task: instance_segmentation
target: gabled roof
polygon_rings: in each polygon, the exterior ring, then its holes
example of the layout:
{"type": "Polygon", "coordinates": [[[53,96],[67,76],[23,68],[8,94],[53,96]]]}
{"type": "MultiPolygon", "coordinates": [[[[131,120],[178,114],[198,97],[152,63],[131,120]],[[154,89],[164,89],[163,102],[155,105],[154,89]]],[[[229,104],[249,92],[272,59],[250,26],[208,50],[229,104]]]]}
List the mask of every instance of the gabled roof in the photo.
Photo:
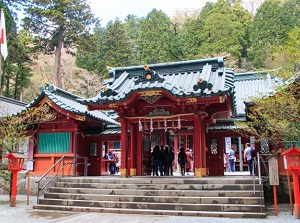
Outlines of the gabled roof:
{"type": "Polygon", "coordinates": [[[28,104],[19,101],[2,96],[0,96],[0,117],[5,117],[3,116],[11,115],[15,113],[24,108],[28,104]]]}
{"type": "Polygon", "coordinates": [[[113,68],[109,70],[110,79],[104,82],[104,86],[100,93],[96,97],[88,99],[78,99],[84,104],[97,104],[114,103],[124,101],[136,91],[164,90],[176,98],[197,97],[202,97],[200,98],[215,96],[233,94],[234,82],[234,73],[232,69],[226,69],[224,66],[224,61],[225,57],[219,57],[200,60],[196,60],[159,64],[154,64],[142,66],[137,66],[113,68]]]}
{"type": "Polygon", "coordinates": [[[40,89],[41,93],[41,94],[25,107],[27,108],[32,107],[38,103],[43,97],[47,97],[50,101],[60,108],[68,112],[72,113],[76,115],[81,115],[90,118],[106,122],[106,123],[115,125],[119,125],[120,124],[100,111],[88,111],[86,106],[79,103],[77,100],[82,99],[82,98],[78,96],[63,90],[54,86],[50,84],[46,84],[40,89]]]}
{"type": "Polygon", "coordinates": [[[237,116],[245,115],[245,106],[244,102],[251,101],[251,98],[257,97],[268,96],[275,93],[276,88],[282,83],[282,80],[274,76],[273,76],[266,72],[249,72],[247,73],[241,73],[235,74],[234,79],[235,93],[236,99],[235,97],[237,108],[237,116]]]}

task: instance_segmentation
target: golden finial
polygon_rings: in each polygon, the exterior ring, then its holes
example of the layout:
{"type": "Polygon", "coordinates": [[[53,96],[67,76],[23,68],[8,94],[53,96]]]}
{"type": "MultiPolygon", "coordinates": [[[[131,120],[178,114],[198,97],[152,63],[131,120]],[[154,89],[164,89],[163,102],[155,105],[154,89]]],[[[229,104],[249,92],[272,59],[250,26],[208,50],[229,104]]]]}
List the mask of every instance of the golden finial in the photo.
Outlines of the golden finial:
{"type": "Polygon", "coordinates": [[[146,64],[145,63],[144,68],[147,72],[149,69],[148,65],[146,64]]]}
{"type": "Polygon", "coordinates": [[[201,78],[199,78],[198,82],[201,83],[203,82],[203,79],[201,78]]]}

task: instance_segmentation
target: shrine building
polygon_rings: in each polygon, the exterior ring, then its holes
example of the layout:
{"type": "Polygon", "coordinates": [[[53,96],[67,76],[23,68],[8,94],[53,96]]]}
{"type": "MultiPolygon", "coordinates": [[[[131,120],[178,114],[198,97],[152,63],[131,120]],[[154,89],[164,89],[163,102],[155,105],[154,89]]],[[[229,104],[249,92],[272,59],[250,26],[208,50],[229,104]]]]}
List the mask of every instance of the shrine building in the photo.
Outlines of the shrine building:
{"type": "MultiPolygon", "coordinates": [[[[245,106],[244,102],[248,97],[271,91],[275,82],[271,75],[264,73],[250,73],[236,74],[233,69],[224,67],[225,56],[205,59],[139,66],[108,68],[109,78],[104,83],[98,95],[87,99],[79,97],[49,84],[45,85],[41,90],[41,95],[27,107],[44,106],[60,114],[56,120],[40,124],[30,141],[29,152],[31,159],[35,160],[33,173],[41,173],[46,171],[59,159],[63,156],[78,157],[88,157],[88,175],[105,175],[106,164],[104,157],[109,149],[114,149],[120,157],[121,162],[120,171],[120,176],[137,176],[150,175],[150,150],[156,145],[168,145],[174,147],[175,159],[180,147],[191,149],[194,155],[194,176],[199,177],[210,175],[224,175],[224,155],[227,147],[226,142],[235,147],[238,160],[236,166],[240,168],[244,165],[241,161],[244,144],[250,141],[257,150],[261,148],[250,135],[237,133],[234,121],[239,120],[245,120],[245,106]]],[[[74,164],[71,171],[82,174],[82,167],[74,164]]]]}

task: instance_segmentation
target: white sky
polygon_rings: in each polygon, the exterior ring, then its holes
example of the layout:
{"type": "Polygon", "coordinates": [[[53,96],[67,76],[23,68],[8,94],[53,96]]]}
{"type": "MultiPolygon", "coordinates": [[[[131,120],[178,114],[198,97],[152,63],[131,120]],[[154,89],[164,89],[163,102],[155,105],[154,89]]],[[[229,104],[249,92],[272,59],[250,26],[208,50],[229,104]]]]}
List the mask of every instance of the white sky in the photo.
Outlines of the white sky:
{"type": "Polygon", "coordinates": [[[104,26],[111,20],[118,18],[122,20],[129,14],[133,14],[139,17],[145,17],[153,8],[160,9],[170,16],[174,13],[176,9],[198,9],[203,7],[208,0],[87,0],[91,3],[90,5],[92,9],[94,14],[101,19],[101,25],[104,26]]]}

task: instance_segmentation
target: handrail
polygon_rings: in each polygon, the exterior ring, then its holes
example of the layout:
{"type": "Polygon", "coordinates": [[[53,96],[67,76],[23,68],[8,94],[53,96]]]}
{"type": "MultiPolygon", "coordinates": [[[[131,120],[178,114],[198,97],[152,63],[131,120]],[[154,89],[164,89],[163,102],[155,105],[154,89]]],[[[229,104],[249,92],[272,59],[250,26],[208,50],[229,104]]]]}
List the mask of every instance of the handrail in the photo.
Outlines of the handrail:
{"type": "MultiPolygon", "coordinates": [[[[39,195],[40,191],[44,190],[52,181],[56,176],[58,178],[60,172],[62,172],[62,178],[64,175],[64,168],[69,164],[73,164],[75,165],[75,169],[79,164],[84,164],[84,176],[87,176],[87,167],[90,165],[86,162],[88,161],[88,157],[72,156],[63,156],[53,165],[49,168],[49,170],[44,173],[36,182],[38,184],[37,203],[38,205],[39,203],[39,195]],[[58,167],[58,169],[56,173],[51,177],[49,181],[47,181],[45,185],[41,188],[40,185],[41,180],[45,178],[57,165],[58,167]],[[65,164],[65,158],[73,158],[73,162],[66,162],[65,164]],[[75,161],[78,159],[84,159],[84,161],[83,163],[79,163],[75,161]],[[62,163],[62,167],[60,168],[61,163],[62,163]]],[[[76,174],[74,171],[73,174],[74,178],[76,175],[76,174]]]]}
{"type": "Polygon", "coordinates": [[[262,212],[262,190],[263,182],[267,181],[269,177],[269,171],[266,165],[266,161],[264,160],[262,156],[264,155],[267,156],[273,156],[273,154],[261,154],[258,152],[257,151],[258,163],[257,161],[258,165],[258,169],[257,167],[258,171],[259,182],[260,194],[260,198],[261,214],[262,212]],[[261,171],[261,167],[263,166],[266,173],[266,176],[264,177],[262,176],[261,171]],[[262,166],[260,165],[263,164],[262,166]]]}

